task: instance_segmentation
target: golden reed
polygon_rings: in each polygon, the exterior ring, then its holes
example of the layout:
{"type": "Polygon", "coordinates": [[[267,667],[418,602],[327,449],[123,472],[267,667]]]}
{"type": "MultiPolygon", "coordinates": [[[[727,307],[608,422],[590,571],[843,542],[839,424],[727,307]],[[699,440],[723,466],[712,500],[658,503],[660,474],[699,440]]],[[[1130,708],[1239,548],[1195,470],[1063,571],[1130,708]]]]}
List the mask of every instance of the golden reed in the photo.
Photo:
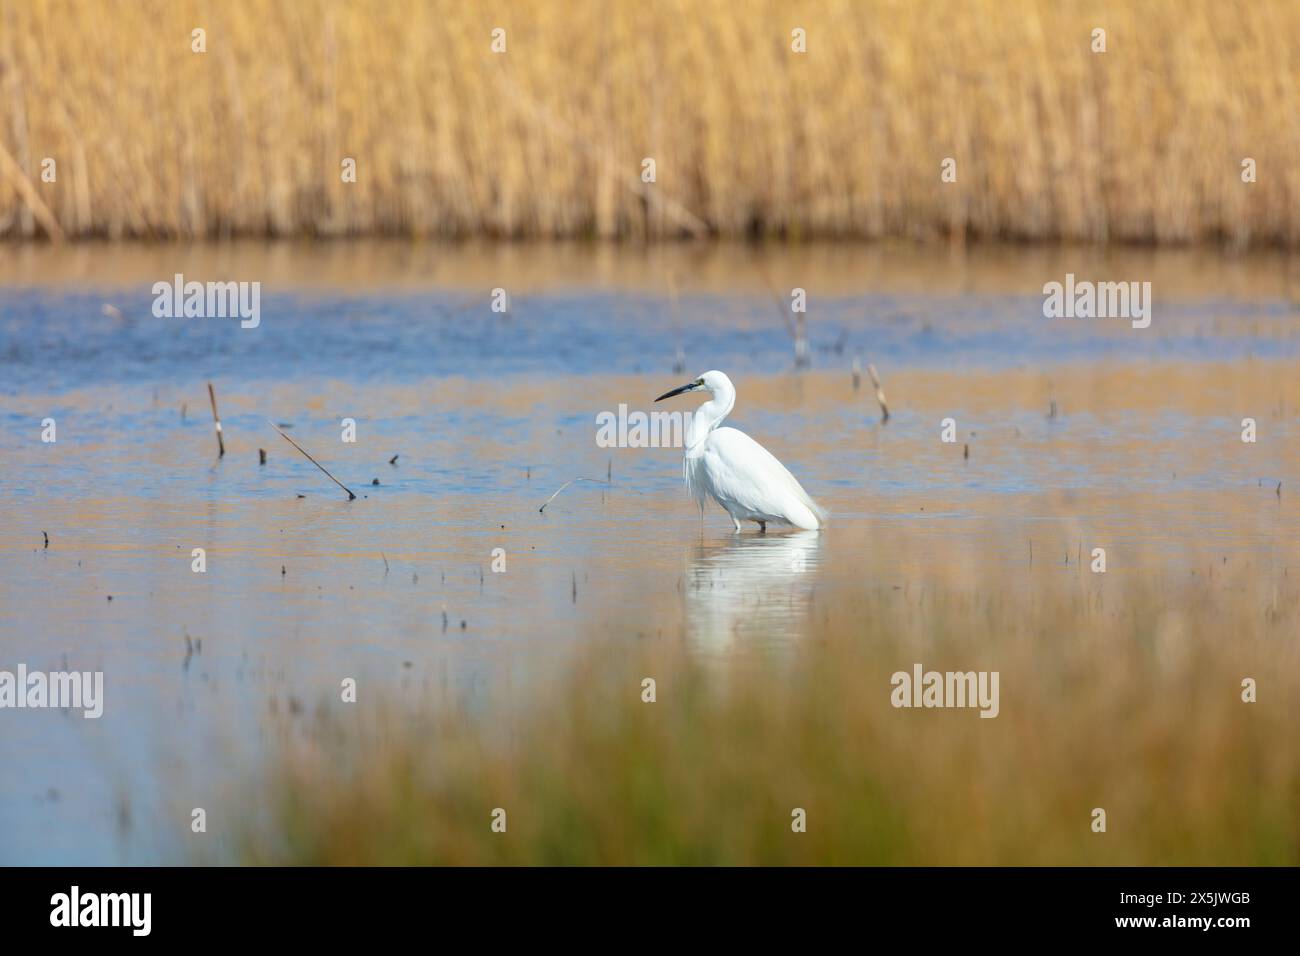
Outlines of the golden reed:
{"type": "Polygon", "coordinates": [[[1290,0],[1150,0],[1104,3],[1039,0],[778,0],[605,2],[416,0],[344,3],[339,0],[0,0],[0,236],[144,238],[321,235],[656,238],[682,235],[1044,239],[1297,246],[1300,233],[1300,5],[1290,0]],[[941,162],[956,159],[957,182],[941,183],[941,162]],[[206,53],[192,53],[191,31],[206,30],[206,53]],[[1106,29],[1106,53],[1093,53],[1093,29],[1106,29]],[[806,30],[806,53],[791,51],[795,27],[806,30]],[[342,182],[342,161],[355,159],[356,183],[342,182]],[[506,53],[490,49],[496,27],[505,28],[506,53]],[[1257,182],[1241,181],[1245,158],[1256,163],[1257,182]],[[655,183],[641,181],[646,157],[655,159],[655,183]],[[55,182],[41,178],[46,158],[55,159],[55,182]]]}

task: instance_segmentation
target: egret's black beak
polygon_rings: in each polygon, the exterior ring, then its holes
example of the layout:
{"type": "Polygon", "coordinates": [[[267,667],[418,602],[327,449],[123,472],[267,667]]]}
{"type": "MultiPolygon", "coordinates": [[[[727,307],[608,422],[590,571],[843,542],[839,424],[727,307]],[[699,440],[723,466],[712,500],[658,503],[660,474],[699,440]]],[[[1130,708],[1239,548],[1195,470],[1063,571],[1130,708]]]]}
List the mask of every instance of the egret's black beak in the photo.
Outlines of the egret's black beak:
{"type": "Polygon", "coordinates": [[[656,402],[690,391],[697,389],[698,385],[695,381],[669,391],[655,399],[656,402]]]}

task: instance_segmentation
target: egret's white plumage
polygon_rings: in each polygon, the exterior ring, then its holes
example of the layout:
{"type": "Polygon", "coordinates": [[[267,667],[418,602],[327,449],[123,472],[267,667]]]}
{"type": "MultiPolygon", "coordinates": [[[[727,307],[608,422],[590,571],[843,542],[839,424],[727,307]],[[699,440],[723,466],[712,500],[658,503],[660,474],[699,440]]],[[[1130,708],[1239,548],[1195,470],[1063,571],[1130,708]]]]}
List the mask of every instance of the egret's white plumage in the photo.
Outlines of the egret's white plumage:
{"type": "Polygon", "coordinates": [[[693,382],[660,396],[656,401],[687,392],[705,390],[712,395],[694,414],[687,430],[683,470],[688,488],[702,509],[710,496],[730,515],[737,531],[741,531],[741,521],[753,520],[765,531],[768,523],[788,525],[813,531],[824,526],[827,516],[780,461],[753,439],[737,429],[719,426],[734,407],[736,392],[730,380],[723,372],[714,370],[705,373],[693,382]]]}

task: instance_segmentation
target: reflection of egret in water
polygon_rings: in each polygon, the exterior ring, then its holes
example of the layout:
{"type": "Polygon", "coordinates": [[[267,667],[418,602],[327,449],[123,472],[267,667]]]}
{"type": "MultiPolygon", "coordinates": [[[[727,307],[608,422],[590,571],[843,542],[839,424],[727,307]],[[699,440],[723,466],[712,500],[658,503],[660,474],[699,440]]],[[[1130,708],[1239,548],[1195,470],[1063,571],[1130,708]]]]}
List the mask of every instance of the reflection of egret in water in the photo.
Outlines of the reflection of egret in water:
{"type": "Polygon", "coordinates": [[[684,581],[687,637],[696,647],[713,652],[728,652],[741,646],[784,645],[795,640],[813,598],[823,536],[818,531],[801,531],[783,535],[738,536],[721,543],[703,543],[689,552],[689,563],[684,581]]]}

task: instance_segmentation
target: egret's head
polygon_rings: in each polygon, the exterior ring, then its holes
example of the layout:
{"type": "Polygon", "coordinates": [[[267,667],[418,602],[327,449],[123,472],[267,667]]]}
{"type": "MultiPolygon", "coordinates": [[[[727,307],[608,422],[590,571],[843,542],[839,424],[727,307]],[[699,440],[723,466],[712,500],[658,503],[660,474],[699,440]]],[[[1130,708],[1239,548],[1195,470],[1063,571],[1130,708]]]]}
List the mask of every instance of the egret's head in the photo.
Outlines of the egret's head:
{"type": "Polygon", "coordinates": [[[725,394],[734,394],[734,388],[726,374],[714,369],[704,373],[693,381],[665,393],[657,398],[656,402],[684,393],[696,391],[709,391],[712,395],[725,394]]]}

